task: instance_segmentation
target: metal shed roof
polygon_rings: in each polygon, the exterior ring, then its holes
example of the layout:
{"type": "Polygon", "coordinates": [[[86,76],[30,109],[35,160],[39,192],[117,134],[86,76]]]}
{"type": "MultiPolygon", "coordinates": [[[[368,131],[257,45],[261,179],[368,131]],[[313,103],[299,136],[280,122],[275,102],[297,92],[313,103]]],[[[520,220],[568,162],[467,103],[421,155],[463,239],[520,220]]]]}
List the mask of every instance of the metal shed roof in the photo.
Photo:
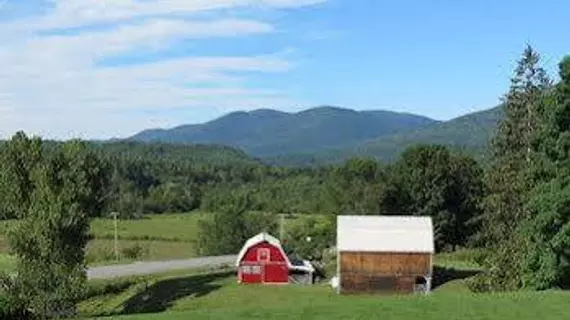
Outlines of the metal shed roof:
{"type": "Polygon", "coordinates": [[[431,217],[406,216],[337,216],[337,251],[344,251],[377,252],[407,252],[434,253],[434,248],[433,227],[431,217]]]}

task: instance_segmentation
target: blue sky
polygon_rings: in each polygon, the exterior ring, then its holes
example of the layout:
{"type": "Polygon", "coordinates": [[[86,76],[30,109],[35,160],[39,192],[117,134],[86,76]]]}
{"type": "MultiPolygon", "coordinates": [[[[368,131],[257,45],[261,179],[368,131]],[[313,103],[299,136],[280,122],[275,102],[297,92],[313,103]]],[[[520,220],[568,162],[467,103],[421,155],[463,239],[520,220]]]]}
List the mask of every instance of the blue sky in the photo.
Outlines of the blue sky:
{"type": "Polygon", "coordinates": [[[183,0],[0,0],[0,98],[0,138],[6,138],[18,130],[53,138],[105,138],[129,135],[148,127],[164,127],[207,121],[231,111],[264,108],[294,111],[320,105],[332,105],[357,109],[385,109],[420,114],[443,120],[496,105],[508,86],[512,69],[527,42],[542,54],[544,66],[555,75],[558,61],[570,51],[567,35],[570,2],[518,0],[501,1],[323,0],[183,0]]]}

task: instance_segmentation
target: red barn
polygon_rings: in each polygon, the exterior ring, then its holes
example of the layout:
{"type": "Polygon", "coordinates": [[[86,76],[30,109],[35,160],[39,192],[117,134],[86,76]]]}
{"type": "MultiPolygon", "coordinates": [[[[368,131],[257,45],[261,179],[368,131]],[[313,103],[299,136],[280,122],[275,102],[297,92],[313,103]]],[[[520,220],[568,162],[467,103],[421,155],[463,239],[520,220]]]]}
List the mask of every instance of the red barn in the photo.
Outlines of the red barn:
{"type": "Polygon", "coordinates": [[[266,233],[261,233],[246,241],[237,258],[236,264],[239,283],[253,283],[276,284],[282,284],[289,283],[290,279],[290,274],[302,272],[310,275],[312,280],[312,275],[315,271],[311,264],[305,261],[296,262],[294,265],[284,251],[279,240],[272,236],[266,233]]]}

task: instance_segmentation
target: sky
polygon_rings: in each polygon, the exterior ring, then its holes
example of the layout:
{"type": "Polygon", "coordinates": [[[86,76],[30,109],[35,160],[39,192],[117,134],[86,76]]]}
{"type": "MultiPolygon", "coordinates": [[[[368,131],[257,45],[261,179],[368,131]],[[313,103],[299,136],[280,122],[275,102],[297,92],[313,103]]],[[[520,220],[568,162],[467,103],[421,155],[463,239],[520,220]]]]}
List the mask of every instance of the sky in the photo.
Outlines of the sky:
{"type": "Polygon", "coordinates": [[[413,113],[444,120],[495,106],[508,87],[512,71],[527,43],[542,54],[544,67],[555,77],[558,62],[570,51],[568,37],[570,0],[464,0],[139,0],[0,0],[0,139],[8,138],[18,130],[51,139],[100,139],[129,136],[143,129],[205,122],[233,111],[269,108],[293,112],[321,105],[329,105],[361,110],[379,109],[413,113]]]}

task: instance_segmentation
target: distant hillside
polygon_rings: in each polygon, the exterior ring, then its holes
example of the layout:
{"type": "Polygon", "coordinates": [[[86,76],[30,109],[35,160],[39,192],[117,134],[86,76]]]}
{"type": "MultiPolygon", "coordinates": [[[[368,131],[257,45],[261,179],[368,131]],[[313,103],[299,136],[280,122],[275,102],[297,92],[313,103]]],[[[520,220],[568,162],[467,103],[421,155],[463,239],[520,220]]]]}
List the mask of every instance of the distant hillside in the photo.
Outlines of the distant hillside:
{"type": "Polygon", "coordinates": [[[267,157],[282,156],[290,154],[315,153],[328,148],[349,148],[370,139],[402,133],[438,123],[437,121],[422,116],[386,111],[357,111],[335,107],[318,107],[295,113],[289,113],[266,109],[262,109],[249,112],[235,112],[203,124],[185,125],[169,129],[153,129],[143,131],[129,138],[130,141],[159,142],[190,144],[200,143],[207,144],[219,144],[237,147],[256,157],[267,157]]]}
{"type": "MultiPolygon", "coordinates": [[[[261,164],[261,161],[250,156],[243,151],[233,148],[227,146],[198,144],[194,145],[183,145],[116,141],[108,142],[88,141],[88,147],[95,152],[105,156],[116,156],[122,158],[134,160],[139,159],[147,161],[159,161],[166,160],[165,162],[187,163],[219,166],[234,165],[237,163],[246,164],[261,164]]],[[[62,142],[60,141],[44,140],[44,148],[48,152],[62,142]]],[[[0,151],[1,153],[6,141],[0,141],[0,151]]]]}
{"type": "Polygon", "coordinates": [[[435,123],[421,128],[368,140],[347,148],[332,148],[321,152],[292,154],[281,157],[273,157],[265,160],[278,165],[296,165],[317,163],[334,163],[354,156],[365,157],[373,157],[385,161],[392,161],[405,149],[416,144],[442,144],[471,155],[479,159],[485,158],[488,144],[503,114],[500,106],[491,109],[466,115],[444,122],[435,123]]]}
{"type": "Polygon", "coordinates": [[[189,162],[197,164],[215,165],[218,166],[233,165],[237,163],[249,164],[260,163],[262,162],[253,158],[241,150],[221,145],[207,145],[203,144],[185,145],[132,142],[109,142],[107,143],[90,143],[92,149],[105,155],[118,156],[128,158],[136,158],[153,161],[160,160],[167,160],[180,163],[189,162]]]}
{"type": "Polygon", "coordinates": [[[497,108],[470,114],[445,122],[429,126],[421,129],[408,132],[380,138],[365,142],[352,149],[358,154],[373,156],[389,160],[411,145],[420,143],[439,144],[443,144],[455,148],[464,150],[475,155],[481,155],[486,152],[487,146],[502,115],[502,109],[497,108]]]}

